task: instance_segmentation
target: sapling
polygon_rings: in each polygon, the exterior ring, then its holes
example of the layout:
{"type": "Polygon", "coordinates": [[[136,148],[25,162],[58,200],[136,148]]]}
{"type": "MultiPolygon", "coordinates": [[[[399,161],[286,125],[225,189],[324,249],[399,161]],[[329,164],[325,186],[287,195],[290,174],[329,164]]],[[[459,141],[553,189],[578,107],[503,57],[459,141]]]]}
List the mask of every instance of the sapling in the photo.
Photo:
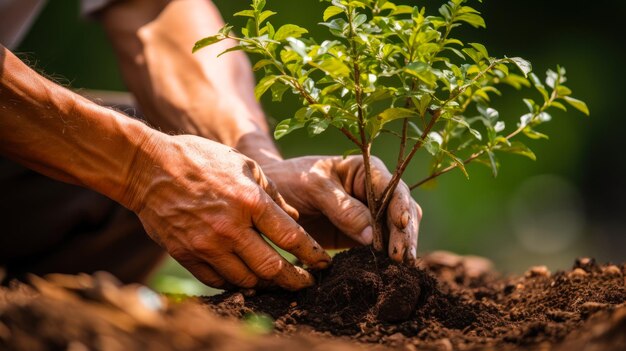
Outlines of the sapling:
{"type": "Polygon", "coordinates": [[[273,101],[280,101],[287,90],[301,98],[302,106],[291,117],[283,120],[276,126],[274,137],[278,139],[300,128],[306,128],[311,136],[320,134],[332,126],[342,132],[356,147],[344,153],[362,155],[365,170],[367,203],[373,220],[375,250],[383,250],[382,219],[393,193],[417,151],[422,149],[431,155],[430,175],[409,186],[414,189],[451,170],[458,169],[467,177],[466,164],[475,161],[487,164],[497,177],[499,163],[495,154],[501,152],[519,154],[535,160],[535,154],[515,136],[524,135],[533,139],[548,138],[536,128],[551,119],[550,109],[566,110],[568,105],[588,115],[586,103],[571,97],[571,90],[564,85],[566,72],[562,66],[548,71],[543,82],[531,70],[531,63],[519,57],[491,57],[485,45],[478,43],[465,43],[451,36],[455,30],[464,25],[484,29],[485,23],[479,12],[466,4],[469,0],[452,0],[439,7],[437,14],[430,14],[424,6],[397,5],[388,0],[332,0],[323,12],[321,25],[329,28],[329,37],[321,40],[310,37],[307,29],[294,24],[285,24],[277,28],[268,21],[276,13],[265,8],[266,0],[253,0],[250,8],[234,14],[247,18],[247,24],[235,34],[231,25],[225,25],[217,34],[198,40],[192,51],[230,38],[237,43],[223,53],[238,50],[261,56],[252,69],[265,72],[254,90],[257,98],[270,91],[273,101]],[[381,194],[375,194],[371,179],[371,152],[373,144],[383,132],[397,137],[400,146],[392,179],[381,194]],[[492,97],[502,95],[498,87],[504,84],[519,90],[533,86],[538,92],[542,100],[522,99],[529,111],[521,116],[514,127],[508,128],[495,109],[491,107],[492,97]]]}

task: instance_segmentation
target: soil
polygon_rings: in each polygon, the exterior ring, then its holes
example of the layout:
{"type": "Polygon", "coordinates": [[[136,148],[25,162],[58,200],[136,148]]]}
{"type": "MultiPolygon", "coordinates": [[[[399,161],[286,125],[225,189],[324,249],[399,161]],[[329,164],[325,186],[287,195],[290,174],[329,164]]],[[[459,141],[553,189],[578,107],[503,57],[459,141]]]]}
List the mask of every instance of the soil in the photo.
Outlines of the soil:
{"type": "Polygon", "coordinates": [[[249,313],[265,313],[274,318],[276,331],[281,334],[293,334],[305,330],[311,334],[340,336],[344,339],[408,349],[442,350],[495,348],[499,350],[506,349],[582,349],[589,343],[572,342],[598,333],[602,335],[602,350],[626,350],[626,266],[598,265],[592,258],[577,259],[571,271],[552,274],[544,267],[533,267],[523,277],[500,277],[490,269],[485,260],[475,258],[465,259],[452,254],[441,254],[429,257],[422,265],[422,269],[403,266],[392,263],[389,258],[366,247],[361,247],[336,255],[332,268],[318,274],[318,285],[300,292],[266,292],[247,297],[240,293],[228,293],[204,299],[208,307],[221,315],[241,317],[249,313]],[[598,320],[611,320],[604,328],[591,329],[598,320]],[[600,312],[600,317],[592,318],[600,312]]]}
{"type": "Polygon", "coordinates": [[[462,257],[447,253],[428,255],[417,269],[395,264],[387,258],[365,247],[338,254],[331,269],[317,273],[317,285],[299,292],[271,291],[259,292],[243,291],[202,298],[163,297],[140,285],[122,285],[113,277],[103,272],[92,275],[31,277],[29,284],[12,281],[7,287],[0,287],[0,350],[284,350],[312,349],[323,350],[351,350],[376,349],[424,350],[530,349],[553,350],[626,350],[626,265],[599,265],[592,259],[578,259],[571,270],[552,274],[544,267],[532,267],[521,277],[501,277],[491,269],[488,261],[474,257],[462,257]],[[273,318],[274,330],[269,332],[249,322],[265,313],[273,318]]]}

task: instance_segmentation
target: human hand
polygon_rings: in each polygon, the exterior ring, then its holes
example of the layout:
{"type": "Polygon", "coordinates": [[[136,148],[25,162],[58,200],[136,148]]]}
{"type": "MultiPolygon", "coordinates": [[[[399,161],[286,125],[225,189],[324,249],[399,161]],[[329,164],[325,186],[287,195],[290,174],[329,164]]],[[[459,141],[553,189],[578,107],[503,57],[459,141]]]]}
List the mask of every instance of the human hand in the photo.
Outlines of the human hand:
{"type": "MultiPolygon", "coordinates": [[[[357,244],[370,244],[372,240],[371,214],[366,205],[365,172],[362,158],[358,156],[345,158],[334,156],[308,156],[270,163],[263,166],[263,170],[275,183],[277,188],[288,203],[300,212],[299,222],[325,247],[348,247],[357,244]]],[[[410,191],[404,182],[400,182],[387,209],[386,222],[389,233],[389,241],[388,252],[390,257],[397,262],[415,263],[416,257],[419,222],[422,216],[421,207],[411,198],[410,191]]],[[[380,196],[392,176],[383,163],[378,158],[372,158],[372,180],[376,194],[380,196]]]]}
{"type": "Polygon", "coordinates": [[[297,212],[286,203],[255,162],[231,148],[203,138],[188,135],[170,136],[160,133],[143,144],[130,173],[130,181],[124,201],[127,206],[138,214],[148,234],[205,285],[221,288],[233,285],[246,288],[274,284],[290,290],[297,290],[313,284],[313,277],[303,269],[292,265],[283,258],[261,237],[261,233],[278,246],[294,255],[303,262],[313,268],[325,268],[331,259],[292,217],[297,218],[297,212]]]}

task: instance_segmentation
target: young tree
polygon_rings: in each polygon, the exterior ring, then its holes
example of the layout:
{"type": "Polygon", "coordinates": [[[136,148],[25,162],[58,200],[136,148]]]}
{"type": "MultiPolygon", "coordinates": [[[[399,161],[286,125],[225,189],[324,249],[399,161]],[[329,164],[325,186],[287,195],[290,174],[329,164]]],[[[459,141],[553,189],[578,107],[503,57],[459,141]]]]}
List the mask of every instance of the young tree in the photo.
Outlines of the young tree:
{"type": "Polygon", "coordinates": [[[216,34],[198,41],[194,47],[194,51],[225,39],[234,39],[238,44],[223,53],[240,50],[261,56],[252,69],[265,72],[255,89],[257,99],[270,90],[273,101],[281,101],[285,92],[290,91],[302,100],[303,105],[293,116],[280,122],[273,133],[277,139],[297,129],[306,128],[310,135],[321,134],[331,125],[339,130],[356,146],[344,154],[362,154],[366,173],[367,201],[374,223],[374,246],[378,251],[383,249],[382,219],[394,191],[417,151],[423,149],[432,156],[430,176],[411,185],[413,189],[456,168],[468,176],[465,166],[470,162],[479,161],[490,166],[495,177],[498,172],[497,152],[516,153],[535,160],[534,153],[515,137],[521,134],[534,139],[548,137],[535,129],[552,118],[548,112],[552,107],[566,111],[566,103],[588,115],[589,111],[584,102],[571,97],[571,90],[564,85],[566,70],[561,67],[547,71],[544,83],[533,73],[529,62],[519,57],[491,57],[486,47],[479,43],[465,43],[452,36],[453,30],[463,25],[484,28],[485,23],[479,12],[466,4],[469,0],[452,0],[439,7],[437,15],[428,14],[425,7],[398,5],[386,0],[332,0],[323,12],[321,25],[329,28],[329,38],[321,41],[307,36],[308,30],[294,24],[285,24],[276,29],[268,20],[275,12],[265,9],[266,0],[253,0],[251,8],[234,14],[248,18],[246,26],[240,29],[241,36],[234,35],[231,25],[226,25],[216,34]],[[399,153],[392,179],[380,197],[375,196],[371,181],[370,162],[372,145],[382,133],[388,133],[398,137],[399,153]],[[541,95],[543,101],[537,102],[528,98],[523,99],[528,109],[513,128],[509,128],[490,105],[493,96],[502,94],[497,86],[506,84],[518,89],[533,86],[541,95]],[[393,120],[400,124],[397,128],[390,127],[393,120]]]}

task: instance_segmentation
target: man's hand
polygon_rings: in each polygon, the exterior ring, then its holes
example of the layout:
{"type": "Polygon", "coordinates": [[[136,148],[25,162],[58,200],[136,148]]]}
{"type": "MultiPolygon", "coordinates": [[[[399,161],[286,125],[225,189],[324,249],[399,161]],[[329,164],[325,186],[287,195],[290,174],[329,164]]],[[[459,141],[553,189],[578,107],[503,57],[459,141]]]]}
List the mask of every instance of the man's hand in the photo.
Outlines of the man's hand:
{"type": "MultiPolygon", "coordinates": [[[[312,156],[291,159],[267,164],[263,166],[263,170],[276,184],[277,188],[288,203],[296,208],[300,214],[300,223],[325,247],[343,247],[352,246],[356,243],[370,244],[372,240],[371,215],[366,205],[365,170],[361,156],[355,156],[344,159],[337,157],[312,156]]],[[[405,183],[401,182],[394,193],[387,211],[386,222],[389,233],[389,243],[388,250],[390,257],[396,261],[414,263],[416,259],[418,229],[422,214],[421,207],[410,197],[410,191],[405,183]]],[[[380,159],[374,158],[372,162],[372,179],[377,196],[381,194],[391,178],[391,174],[380,159]]]]}
{"type": "Polygon", "coordinates": [[[303,262],[314,268],[325,268],[331,259],[292,217],[297,218],[297,211],[288,206],[255,162],[229,147],[196,136],[168,136],[161,134],[147,141],[137,156],[125,202],[137,213],[149,235],[201,281],[213,287],[225,287],[231,285],[249,288],[270,283],[293,291],[313,284],[313,278],[308,272],[287,262],[262,238],[261,233],[278,246],[292,253],[303,262]]]}

